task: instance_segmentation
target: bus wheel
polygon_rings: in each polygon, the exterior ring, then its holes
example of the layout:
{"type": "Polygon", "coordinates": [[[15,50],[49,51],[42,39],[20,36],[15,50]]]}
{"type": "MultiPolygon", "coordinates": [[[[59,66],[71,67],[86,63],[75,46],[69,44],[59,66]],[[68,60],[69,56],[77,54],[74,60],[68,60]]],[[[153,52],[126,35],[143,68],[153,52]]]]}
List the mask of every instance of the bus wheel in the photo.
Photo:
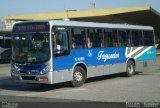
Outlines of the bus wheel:
{"type": "Polygon", "coordinates": [[[85,82],[86,78],[86,74],[84,69],[82,67],[78,66],[76,66],[73,73],[73,81],[72,79],[71,83],[73,87],[78,87],[82,86],[85,82]]]}
{"type": "Polygon", "coordinates": [[[131,60],[130,59],[127,63],[126,70],[126,76],[129,77],[130,77],[135,74],[135,65],[133,61],[131,60]]]}

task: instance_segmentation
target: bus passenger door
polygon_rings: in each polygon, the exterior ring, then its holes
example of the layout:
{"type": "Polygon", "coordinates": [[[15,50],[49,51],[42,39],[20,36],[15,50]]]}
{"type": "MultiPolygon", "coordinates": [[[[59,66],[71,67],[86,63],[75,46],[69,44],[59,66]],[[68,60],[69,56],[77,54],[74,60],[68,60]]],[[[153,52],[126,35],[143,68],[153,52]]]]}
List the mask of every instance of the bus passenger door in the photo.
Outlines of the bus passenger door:
{"type": "Polygon", "coordinates": [[[52,33],[52,44],[53,60],[53,66],[54,74],[53,72],[54,80],[53,78],[54,82],[54,83],[59,82],[61,82],[66,81],[70,79],[71,75],[67,74],[70,64],[69,59],[70,50],[69,37],[69,33],[66,29],[64,30],[61,28],[60,30],[56,30],[53,32],[52,33]]]}

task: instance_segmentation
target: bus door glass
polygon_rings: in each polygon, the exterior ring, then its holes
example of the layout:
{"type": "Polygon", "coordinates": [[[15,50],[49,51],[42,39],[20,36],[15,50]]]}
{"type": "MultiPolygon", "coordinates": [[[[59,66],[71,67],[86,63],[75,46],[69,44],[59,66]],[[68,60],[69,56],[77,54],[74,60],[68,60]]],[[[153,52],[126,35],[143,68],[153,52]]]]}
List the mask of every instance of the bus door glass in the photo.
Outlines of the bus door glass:
{"type": "Polygon", "coordinates": [[[69,45],[70,47],[69,40],[69,34],[66,30],[58,28],[55,28],[58,30],[53,30],[52,33],[52,48],[53,46],[52,50],[53,48],[53,53],[55,57],[60,56],[62,56],[69,55],[70,51],[69,49],[70,49],[69,45]]]}

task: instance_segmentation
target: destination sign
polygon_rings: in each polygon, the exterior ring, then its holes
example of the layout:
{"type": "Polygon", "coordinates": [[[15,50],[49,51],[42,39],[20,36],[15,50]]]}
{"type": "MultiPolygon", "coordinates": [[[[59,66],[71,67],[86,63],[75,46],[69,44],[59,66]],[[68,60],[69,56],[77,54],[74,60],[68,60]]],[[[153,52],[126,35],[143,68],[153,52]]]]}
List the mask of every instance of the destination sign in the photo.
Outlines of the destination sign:
{"type": "Polygon", "coordinates": [[[13,33],[17,33],[30,32],[42,32],[49,31],[49,23],[43,22],[38,22],[40,23],[34,22],[30,23],[24,23],[16,24],[13,29],[13,33]]]}

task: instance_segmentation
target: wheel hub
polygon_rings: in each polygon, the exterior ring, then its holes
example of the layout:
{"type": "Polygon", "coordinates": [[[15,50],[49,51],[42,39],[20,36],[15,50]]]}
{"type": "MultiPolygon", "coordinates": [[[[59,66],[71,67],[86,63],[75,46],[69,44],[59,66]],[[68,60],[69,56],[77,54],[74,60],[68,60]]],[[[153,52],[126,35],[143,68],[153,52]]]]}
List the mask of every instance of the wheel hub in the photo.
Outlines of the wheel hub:
{"type": "Polygon", "coordinates": [[[80,73],[82,72],[76,71],[78,72],[75,72],[74,76],[74,80],[78,82],[82,81],[83,77],[84,76],[80,73]]]}
{"type": "Polygon", "coordinates": [[[133,66],[131,65],[128,66],[128,71],[129,73],[133,73],[133,66]]]}

